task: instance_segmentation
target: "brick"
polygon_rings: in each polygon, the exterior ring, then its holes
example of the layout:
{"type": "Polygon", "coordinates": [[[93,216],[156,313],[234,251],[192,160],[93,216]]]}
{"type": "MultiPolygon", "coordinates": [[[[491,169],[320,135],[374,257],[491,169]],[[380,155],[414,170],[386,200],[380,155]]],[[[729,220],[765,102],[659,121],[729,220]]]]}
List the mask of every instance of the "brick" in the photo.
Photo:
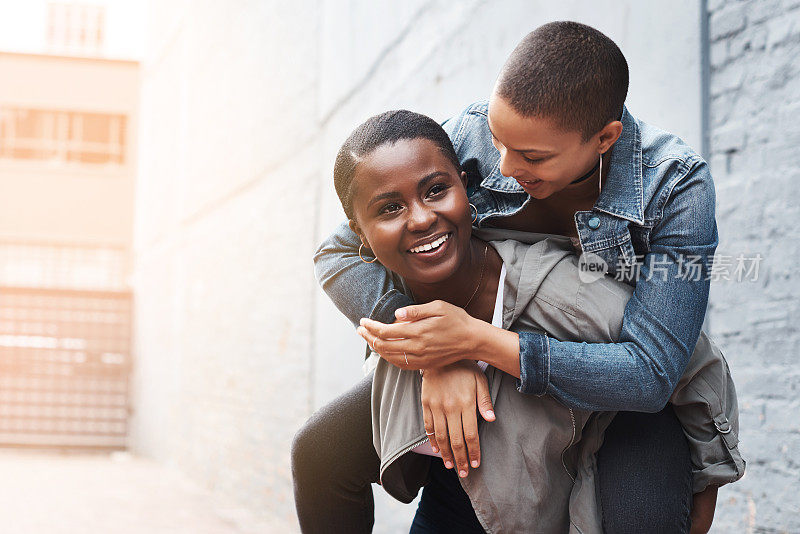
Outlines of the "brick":
{"type": "Polygon", "coordinates": [[[741,88],[743,82],[746,76],[747,65],[742,62],[731,62],[715,73],[715,77],[711,86],[711,95],[713,96],[725,92],[741,88]]]}
{"type": "Polygon", "coordinates": [[[746,138],[746,131],[742,126],[738,125],[729,125],[715,132],[712,138],[712,142],[711,147],[714,152],[726,152],[742,150],[745,146],[746,138]]]}
{"type": "Polygon", "coordinates": [[[762,25],[750,31],[750,39],[751,49],[756,50],[763,50],[766,46],[767,41],[768,37],[768,32],[766,28],[762,25]]]}
{"type": "Polygon", "coordinates": [[[735,60],[744,54],[751,46],[751,35],[747,32],[742,32],[723,41],[728,43],[728,58],[731,60],[735,60]]]}
{"type": "Polygon", "coordinates": [[[710,36],[712,41],[737,33],[743,29],[746,25],[745,6],[741,5],[735,5],[713,13],[710,18],[709,24],[710,36]]]}
{"type": "Polygon", "coordinates": [[[777,46],[795,38],[800,34],[800,24],[798,20],[800,17],[794,16],[782,17],[772,20],[767,23],[767,40],[766,47],[771,48],[777,46]]]}
{"type": "Polygon", "coordinates": [[[714,12],[718,10],[726,5],[726,3],[730,3],[731,0],[708,0],[707,5],[707,9],[709,13],[714,12]]]}
{"type": "Polygon", "coordinates": [[[783,7],[780,0],[756,0],[748,4],[747,10],[748,24],[756,24],[775,17],[781,13],[783,7]]]}
{"type": "Polygon", "coordinates": [[[716,68],[722,66],[727,61],[728,53],[728,41],[722,40],[711,44],[709,48],[709,60],[712,68],[716,68]]]}

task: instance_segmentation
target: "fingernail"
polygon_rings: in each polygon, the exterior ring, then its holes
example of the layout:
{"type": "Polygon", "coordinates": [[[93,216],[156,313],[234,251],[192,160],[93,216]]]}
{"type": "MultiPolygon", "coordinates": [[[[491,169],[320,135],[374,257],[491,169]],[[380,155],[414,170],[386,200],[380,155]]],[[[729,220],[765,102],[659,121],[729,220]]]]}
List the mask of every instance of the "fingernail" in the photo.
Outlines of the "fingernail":
{"type": "Polygon", "coordinates": [[[436,446],[432,446],[432,450],[434,453],[438,453],[439,451],[437,447],[436,446]]]}
{"type": "Polygon", "coordinates": [[[366,321],[366,320],[367,319],[362,317],[359,322],[359,324],[363,326],[366,321]]]}
{"type": "Polygon", "coordinates": [[[405,309],[401,308],[396,311],[396,318],[399,319],[405,319],[406,317],[406,313],[405,309]]]}
{"type": "Polygon", "coordinates": [[[471,463],[471,465],[473,468],[477,468],[478,466],[478,462],[477,460],[473,460],[471,463]]]}
{"type": "Polygon", "coordinates": [[[453,466],[452,462],[448,461],[446,461],[445,464],[446,468],[449,469],[453,467],[453,466]]]}
{"type": "Polygon", "coordinates": [[[488,417],[493,418],[495,418],[495,415],[493,411],[491,410],[489,410],[486,412],[488,417]]]}
{"type": "Polygon", "coordinates": [[[462,470],[459,472],[459,476],[462,478],[466,477],[467,475],[466,471],[462,470]]]}

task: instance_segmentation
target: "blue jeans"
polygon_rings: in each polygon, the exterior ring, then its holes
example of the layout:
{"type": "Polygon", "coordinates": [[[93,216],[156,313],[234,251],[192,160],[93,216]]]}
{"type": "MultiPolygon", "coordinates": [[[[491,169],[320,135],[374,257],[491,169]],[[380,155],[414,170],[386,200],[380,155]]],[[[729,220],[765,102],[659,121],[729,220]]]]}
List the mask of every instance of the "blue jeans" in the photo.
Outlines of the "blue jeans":
{"type": "Polygon", "coordinates": [[[445,468],[441,459],[432,457],[428,479],[423,489],[418,508],[410,529],[410,534],[442,534],[451,532],[457,534],[481,534],[485,532],[478,521],[468,496],[463,489],[454,470],[445,468]]]}
{"type": "Polygon", "coordinates": [[[690,515],[692,504],[692,476],[689,446],[672,406],[668,405],[658,413],[618,412],[605,434],[604,442],[597,456],[600,501],[603,512],[603,530],[608,534],[646,533],[651,534],[689,533],[691,525],[690,515]]]}

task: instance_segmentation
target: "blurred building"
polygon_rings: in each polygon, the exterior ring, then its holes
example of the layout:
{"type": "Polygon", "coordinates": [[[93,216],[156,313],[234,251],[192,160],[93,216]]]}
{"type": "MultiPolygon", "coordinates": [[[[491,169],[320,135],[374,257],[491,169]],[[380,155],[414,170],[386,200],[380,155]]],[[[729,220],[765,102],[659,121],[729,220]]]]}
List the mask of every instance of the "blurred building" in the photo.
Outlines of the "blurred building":
{"type": "Polygon", "coordinates": [[[43,445],[102,448],[120,448],[126,445],[131,343],[131,267],[139,66],[135,61],[102,58],[105,34],[103,7],[52,3],[41,26],[45,41],[41,53],[0,51],[0,154],[0,445],[43,445]]]}

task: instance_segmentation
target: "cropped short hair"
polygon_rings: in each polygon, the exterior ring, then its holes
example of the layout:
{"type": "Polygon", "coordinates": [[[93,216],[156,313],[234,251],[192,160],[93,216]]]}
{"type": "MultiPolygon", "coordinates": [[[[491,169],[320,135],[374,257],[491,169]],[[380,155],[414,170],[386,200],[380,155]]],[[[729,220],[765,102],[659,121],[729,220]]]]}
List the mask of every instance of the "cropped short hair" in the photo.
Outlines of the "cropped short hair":
{"type": "Polygon", "coordinates": [[[543,25],[528,34],[518,45],[504,64],[496,85],[496,91],[516,111],[523,116],[549,118],[566,131],[579,131],[585,141],[610,122],[620,119],[627,94],[629,82],[628,65],[620,49],[609,37],[587,25],[570,21],[558,21],[543,25]]]}

